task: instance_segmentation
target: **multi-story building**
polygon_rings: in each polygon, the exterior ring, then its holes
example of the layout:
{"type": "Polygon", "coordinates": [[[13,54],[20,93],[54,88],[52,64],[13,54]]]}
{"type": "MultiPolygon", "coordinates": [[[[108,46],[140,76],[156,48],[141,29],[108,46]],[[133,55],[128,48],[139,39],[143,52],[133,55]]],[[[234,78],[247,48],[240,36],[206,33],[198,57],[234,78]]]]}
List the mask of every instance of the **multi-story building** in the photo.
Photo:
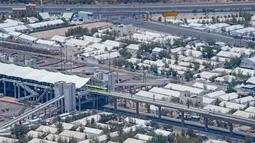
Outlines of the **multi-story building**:
{"type": "Polygon", "coordinates": [[[19,17],[32,16],[36,15],[36,11],[35,9],[36,5],[34,4],[27,4],[25,8],[12,8],[12,13],[13,17],[19,17]]]}

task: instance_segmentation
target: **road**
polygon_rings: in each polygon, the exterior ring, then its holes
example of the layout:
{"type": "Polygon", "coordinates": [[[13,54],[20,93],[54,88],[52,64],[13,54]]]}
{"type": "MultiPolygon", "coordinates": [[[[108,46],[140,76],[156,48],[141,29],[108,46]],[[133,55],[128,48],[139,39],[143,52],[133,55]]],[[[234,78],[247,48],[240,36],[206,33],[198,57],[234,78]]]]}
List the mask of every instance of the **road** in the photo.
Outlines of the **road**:
{"type": "Polygon", "coordinates": [[[241,117],[227,114],[223,114],[214,112],[209,112],[208,110],[197,108],[192,107],[188,107],[185,105],[178,104],[174,103],[166,102],[159,100],[152,99],[139,96],[132,95],[128,94],[114,92],[106,93],[108,92],[94,91],[89,91],[91,94],[96,95],[109,96],[118,99],[123,99],[130,100],[135,102],[146,103],[160,107],[163,107],[175,109],[186,112],[195,113],[196,113],[204,117],[211,119],[221,120],[226,122],[238,124],[255,128],[255,124],[254,120],[241,117]]]}
{"type": "MultiPolygon", "coordinates": [[[[43,7],[45,12],[61,12],[66,11],[66,8],[70,8],[74,11],[78,11],[85,10],[83,11],[102,12],[138,12],[140,8],[141,13],[146,11],[153,12],[173,11],[173,10],[181,12],[187,11],[191,12],[193,9],[197,9],[198,11],[204,9],[213,9],[217,11],[224,10],[222,11],[227,11],[240,8],[245,9],[250,9],[255,7],[255,2],[251,2],[247,3],[243,2],[241,3],[237,2],[234,2],[230,3],[217,3],[197,4],[173,4],[169,3],[161,4],[141,4],[139,9],[139,4],[135,3],[134,4],[107,5],[84,5],[78,4],[56,5],[52,4],[44,5],[43,7]]],[[[0,5],[0,12],[11,12],[11,8],[16,7],[24,7],[24,5],[22,4],[3,4],[5,5],[0,5]]],[[[38,4],[36,10],[40,12],[40,7],[38,4]]]]}
{"type": "MultiPolygon", "coordinates": [[[[151,22],[136,20],[132,18],[127,18],[122,21],[124,23],[133,24],[133,26],[140,28],[146,29],[154,31],[158,31],[163,33],[167,33],[172,35],[183,36],[188,36],[195,37],[199,38],[203,40],[207,40],[208,38],[212,38],[216,40],[217,41],[226,42],[224,43],[231,44],[240,45],[240,41],[235,39],[231,37],[225,36],[219,34],[213,33],[209,33],[205,31],[197,30],[189,28],[177,26],[175,25],[166,25],[162,23],[151,22]]],[[[242,45],[246,45],[247,43],[246,41],[242,41],[241,43],[242,45]]]]}

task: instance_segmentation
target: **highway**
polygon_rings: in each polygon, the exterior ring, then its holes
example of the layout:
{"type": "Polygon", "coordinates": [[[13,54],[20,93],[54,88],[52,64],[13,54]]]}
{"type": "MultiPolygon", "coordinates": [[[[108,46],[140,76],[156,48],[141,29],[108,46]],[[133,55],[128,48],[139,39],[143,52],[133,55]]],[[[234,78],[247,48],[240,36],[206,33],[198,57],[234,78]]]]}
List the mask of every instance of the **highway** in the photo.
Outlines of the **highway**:
{"type": "MultiPolygon", "coordinates": [[[[137,3],[132,4],[112,5],[87,5],[77,4],[57,5],[51,4],[43,5],[44,11],[47,12],[62,12],[66,11],[66,8],[70,8],[74,11],[78,11],[85,10],[83,11],[102,12],[134,12],[134,11],[138,12],[140,8],[141,13],[147,11],[152,12],[156,12],[171,11],[175,10],[176,11],[183,12],[187,11],[191,12],[193,9],[197,9],[198,11],[204,9],[213,9],[217,11],[224,10],[222,11],[227,11],[241,8],[244,9],[250,9],[254,7],[255,7],[255,2],[251,2],[247,3],[243,2],[241,3],[237,2],[234,2],[230,3],[217,3],[197,4],[175,4],[167,3],[163,4],[159,3],[155,5],[151,4],[141,4],[139,9],[139,4],[137,3]]],[[[11,12],[11,8],[16,7],[24,7],[24,5],[22,4],[5,4],[0,6],[0,11],[3,12],[11,12]]],[[[41,10],[39,5],[38,4],[36,10],[39,11],[41,10]]]]}
{"type": "MultiPolygon", "coordinates": [[[[164,116],[163,115],[161,119],[158,119],[158,116],[154,116],[156,115],[151,113],[140,112],[140,115],[143,116],[143,119],[150,120],[154,120],[158,122],[158,123],[169,124],[174,126],[179,127],[180,130],[179,131],[184,128],[192,128],[192,129],[205,132],[206,136],[209,133],[215,134],[213,136],[215,139],[220,136],[230,136],[229,131],[229,130],[218,127],[213,126],[209,126],[209,127],[207,130],[204,125],[193,121],[185,120],[184,126],[179,119],[169,118],[171,117],[164,116]]],[[[118,108],[118,114],[120,114],[130,116],[130,114],[135,115],[137,115],[136,114],[135,110],[119,107],[118,108]]],[[[240,132],[235,130],[231,136],[234,138],[239,139],[244,139],[246,135],[246,133],[240,132]]],[[[113,112],[114,112],[114,107],[110,105],[107,105],[103,107],[113,112]]],[[[254,134],[250,134],[250,136],[252,136],[254,140],[255,139],[254,134]]],[[[139,119],[139,116],[138,117],[139,119]]]]}
{"type": "MultiPolygon", "coordinates": [[[[213,33],[209,33],[205,31],[198,30],[190,28],[182,27],[174,25],[166,25],[162,23],[151,22],[145,21],[136,20],[132,18],[127,18],[122,20],[123,23],[132,24],[133,24],[133,26],[144,29],[166,33],[173,35],[182,36],[189,36],[199,38],[203,40],[205,40],[209,38],[212,38],[218,41],[224,42],[228,44],[233,44],[240,45],[240,41],[231,37],[225,36],[219,34],[213,33]]],[[[241,43],[242,45],[246,45],[247,43],[246,41],[242,41],[241,43]]]]}
{"type": "Polygon", "coordinates": [[[96,95],[109,96],[116,98],[130,100],[135,102],[148,103],[148,104],[157,106],[162,107],[170,108],[175,109],[186,112],[196,113],[204,117],[207,117],[211,119],[214,119],[228,122],[229,123],[233,123],[248,126],[254,128],[255,128],[255,122],[254,120],[240,117],[231,115],[218,113],[214,112],[210,112],[207,110],[202,109],[198,108],[190,107],[189,108],[185,105],[178,104],[174,103],[166,102],[159,100],[154,100],[150,98],[146,98],[139,96],[121,93],[113,92],[109,93],[98,91],[91,91],[89,92],[96,95]]]}

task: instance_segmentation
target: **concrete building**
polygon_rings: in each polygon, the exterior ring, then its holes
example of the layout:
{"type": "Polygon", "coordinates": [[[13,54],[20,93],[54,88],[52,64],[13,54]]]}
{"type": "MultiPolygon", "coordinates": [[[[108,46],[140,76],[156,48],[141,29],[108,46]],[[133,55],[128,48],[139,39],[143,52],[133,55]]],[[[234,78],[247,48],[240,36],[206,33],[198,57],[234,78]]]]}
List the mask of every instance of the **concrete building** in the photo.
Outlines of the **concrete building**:
{"type": "Polygon", "coordinates": [[[94,20],[94,17],[92,12],[80,11],[78,13],[78,20],[84,22],[90,22],[94,20]]]}
{"type": "Polygon", "coordinates": [[[126,25],[120,24],[122,25],[112,26],[112,29],[116,31],[122,36],[128,35],[132,33],[133,29],[133,25],[131,24],[126,25]]]}
{"type": "Polygon", "coordinates": [[[24,7],[26,8],[12,8],[12,13],[13,17],[18,17],[16,18],[23,17],[32,16],[36,15],[36,11],[35,9],[36,5],[34,4],[28,4],[24,7]]]}
{"type": "Polygon", "coordinates": [[[152,54],[159,54],[162,50],[163,52],[163,48],[156,47],[152,50],[152,54]]]}
{"type": "Polygon", "coordinates": [[[65,103],[65,112],[69,112],[75,110],[76,108],[76,95],[75,84],[73,83],[67,83],[69,84],[64,84],[63,86],[63,90],[65,91],[63,91],[65,99],[64,101],[65,103]]]}
{"type": "Polygon", "coordinates": [[[31,66],[35,66],[36,64],[36,59],[25,59],[25,65],[31,66]]]}
{"type": "Polygon", "coordinates": [[[202,96],[197,95],[193,94],[190,94],[192,93],[185,91],[187,92],[185,92],[182,94],[180,94],[180,101],[182,101],[184,105],[185,104],[188,102],[194,105],[196,103],[203,103],[203,99],[202,96]]]}
{"type": "Polygon", "coordinates": [[[10,35],[6,34],[0,32],[0,41],[8,40],[10,37],[10,35]]]}
{"type": "Polygon", "coordinates": [[[255,69],[255,57],[250,57],[252,58],[244,58],[241,63],[240,67],[251,69],[255,69]]]}
{"type": "Polygon", "coordinates": [[[139,45],[137,44],[131,44],[126,47],[129,52],[133,55],[136,56],[136,54],[139,49],[139,45]]]}

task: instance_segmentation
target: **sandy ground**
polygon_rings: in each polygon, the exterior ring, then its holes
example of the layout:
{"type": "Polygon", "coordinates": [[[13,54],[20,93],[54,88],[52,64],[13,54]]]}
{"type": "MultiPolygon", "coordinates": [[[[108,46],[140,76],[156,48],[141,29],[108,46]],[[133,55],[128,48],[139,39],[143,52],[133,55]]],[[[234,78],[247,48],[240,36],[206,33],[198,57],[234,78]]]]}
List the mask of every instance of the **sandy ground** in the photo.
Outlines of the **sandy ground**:
{"type": "MultiPolygon", "coordinates": [[[[180,14],[175,18],[178,20],[186,18],[187,19],[199,19],[200,17],[204,18],[205,17],[210,18],[214,16],[214,17],[221,16],[219,17],[226,15],[237,14],[235,13],[224,13],[226,14],[221,13],[217,13],[213,14],[214,13],[210,13],[206,15],[204,14],[180,14]]],[[[158,20],[159,16],[160,18],[161,16],[163,21],[163,16],[160,14],[156,14],[152,16],[153,21],[154,20],[158,20]]],[[[174,17],[167,17],[167,19],[174,19],[174,17]]]]}
{"type": "MultiPolygon", "coordinates": [[[[8,98],[4,97],[6,99],[0,98],[4,100],[0,101],[0,126],[5,122],[9,121],[10,119],[10,117],[14,116],[14,114],[18,113],[24,106],[25,105],[21,105],[13,103],[4,102],[2,101],[7,101],[12,102],[12,99],[7,97],[8,98]],[[8,111],[5,109],[9,109],[8,111]]],[[[30,107],[26,109],[25,112],[31,109],[30,107]]]]}
{"type": "Polygon", "coordinates": [[[96,28],[100,28],[107,27],[112,25],[111,23],[103,22],[97,22],[95,23],[90,23],[78,25],[69,27],[56,29],[50,30],[45,31],[37,32],[30,34],[31,35],[35,37],[40,38],[48,39],[56,35],[66,36],[65,35],[65,33],[68,29],[78,27],[89,28],[87,29],[96,28]]]}

